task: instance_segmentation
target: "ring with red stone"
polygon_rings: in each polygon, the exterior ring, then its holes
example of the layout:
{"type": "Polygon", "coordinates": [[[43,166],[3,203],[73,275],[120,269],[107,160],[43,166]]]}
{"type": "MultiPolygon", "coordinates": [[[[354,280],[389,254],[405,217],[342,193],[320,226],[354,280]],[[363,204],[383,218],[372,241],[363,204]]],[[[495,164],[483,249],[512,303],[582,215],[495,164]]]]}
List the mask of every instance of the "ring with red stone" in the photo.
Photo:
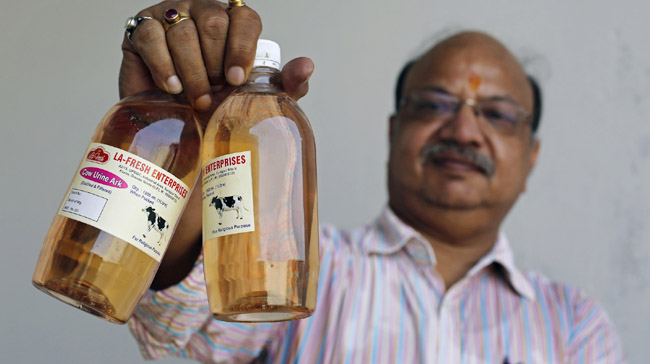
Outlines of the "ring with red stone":
{"type": "Polygon", "coordinates": [[[166,32],[173,26],[185,20],[190,19],[189,14],[179,11],[173,8],[170,8],[164,12],[164,22],[162,23],[166,32]]]}
{"type": "Polygon", "coordinates": [[[239,7],[244,6],[246,5],[243,0],[229,0],[228,5],[228,9],[232,9],[234,7],[239,7]]]}

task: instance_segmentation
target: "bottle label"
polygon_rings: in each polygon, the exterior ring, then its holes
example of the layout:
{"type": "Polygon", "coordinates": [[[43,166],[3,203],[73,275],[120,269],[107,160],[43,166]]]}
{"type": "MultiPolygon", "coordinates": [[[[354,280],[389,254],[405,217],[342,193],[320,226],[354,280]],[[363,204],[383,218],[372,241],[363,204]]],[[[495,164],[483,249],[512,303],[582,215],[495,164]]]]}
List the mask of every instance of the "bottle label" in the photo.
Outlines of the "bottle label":
{"type": "Polygon", "coordinates": [[[218,157],[204,164],[202,170],[203,225],[203,239],[206,241],[217,237],[246,232],[255,231],[254,207],[251,165],[251,151],[245,151],[218,157]]]}
{"type": "Polygon", "coordinates": [[[91,143],[72,182],[58,213],[59,215],[91,225],[129,243],[160,262],[175,228],[183,208],[189,196],[189,188],[182,181],[158,166],[142,158],[118,148],[99,143],[91,143]]]}

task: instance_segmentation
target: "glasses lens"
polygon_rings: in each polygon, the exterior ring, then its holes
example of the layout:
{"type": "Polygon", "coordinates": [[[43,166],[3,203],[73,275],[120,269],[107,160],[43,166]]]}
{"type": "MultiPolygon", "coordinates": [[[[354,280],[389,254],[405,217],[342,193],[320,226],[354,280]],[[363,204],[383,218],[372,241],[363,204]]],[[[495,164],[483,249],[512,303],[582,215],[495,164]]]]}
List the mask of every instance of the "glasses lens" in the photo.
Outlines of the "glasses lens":
{"type": "Polygon", "coordinates": [[[521,115],[520,111],[515,104],[505,101],[488,101],[481,103],[481,113],[486,120],[499,129],[508,130],[514,130],[521,121],[521,115]]]}
{"type": "Polygon", "coordinates": [[[423,92],[412,95],[407,99],[406,110],[409,114],[419,119],[428,120],[447,116],[453,114],[458,104],[458,99],[448,94],[433,92],[423,92]]]}

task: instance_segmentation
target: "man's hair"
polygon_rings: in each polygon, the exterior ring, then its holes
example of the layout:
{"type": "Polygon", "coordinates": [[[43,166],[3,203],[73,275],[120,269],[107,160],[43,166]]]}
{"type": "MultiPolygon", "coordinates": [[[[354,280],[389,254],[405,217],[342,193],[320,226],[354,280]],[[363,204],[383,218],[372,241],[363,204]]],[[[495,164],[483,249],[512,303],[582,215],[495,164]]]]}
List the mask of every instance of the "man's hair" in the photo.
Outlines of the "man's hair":
{"type": "MultiPolygon", "coordinates": [[[[538,129],[541,117],[542,103],[542,96],[541,89],[536,79],[531,75],[527,75],[530,84],[533,92],[533,104],[532,123],[531,127],[534,135],[538,129]]],[[[404,83],[409,71],[416,61],[417,60],[411,60],[404,65],[398,76],[395,89],[395,112],[399,111],[402,102],[404,83]]]]}

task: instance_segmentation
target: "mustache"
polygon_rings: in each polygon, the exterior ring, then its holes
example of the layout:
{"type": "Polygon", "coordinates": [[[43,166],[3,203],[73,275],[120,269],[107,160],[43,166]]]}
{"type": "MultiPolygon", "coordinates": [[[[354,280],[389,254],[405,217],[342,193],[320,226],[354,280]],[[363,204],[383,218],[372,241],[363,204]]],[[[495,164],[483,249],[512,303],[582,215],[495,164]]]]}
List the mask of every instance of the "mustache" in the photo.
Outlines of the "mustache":
{"type": "Polygon", "coordinates": [[[485,174],[490,177],[494,174],[495,170],[494,162],[488,157],[478,152],[473,148],[464,146],[454,143],[450,143],[440,142],[442,143],[429,144],[424,147],[421,153],[421,157],[428,159],[434,159],[446,154],[454,154],[460,156],[461,158],[469,161],[475,165],[485,174]]]}

